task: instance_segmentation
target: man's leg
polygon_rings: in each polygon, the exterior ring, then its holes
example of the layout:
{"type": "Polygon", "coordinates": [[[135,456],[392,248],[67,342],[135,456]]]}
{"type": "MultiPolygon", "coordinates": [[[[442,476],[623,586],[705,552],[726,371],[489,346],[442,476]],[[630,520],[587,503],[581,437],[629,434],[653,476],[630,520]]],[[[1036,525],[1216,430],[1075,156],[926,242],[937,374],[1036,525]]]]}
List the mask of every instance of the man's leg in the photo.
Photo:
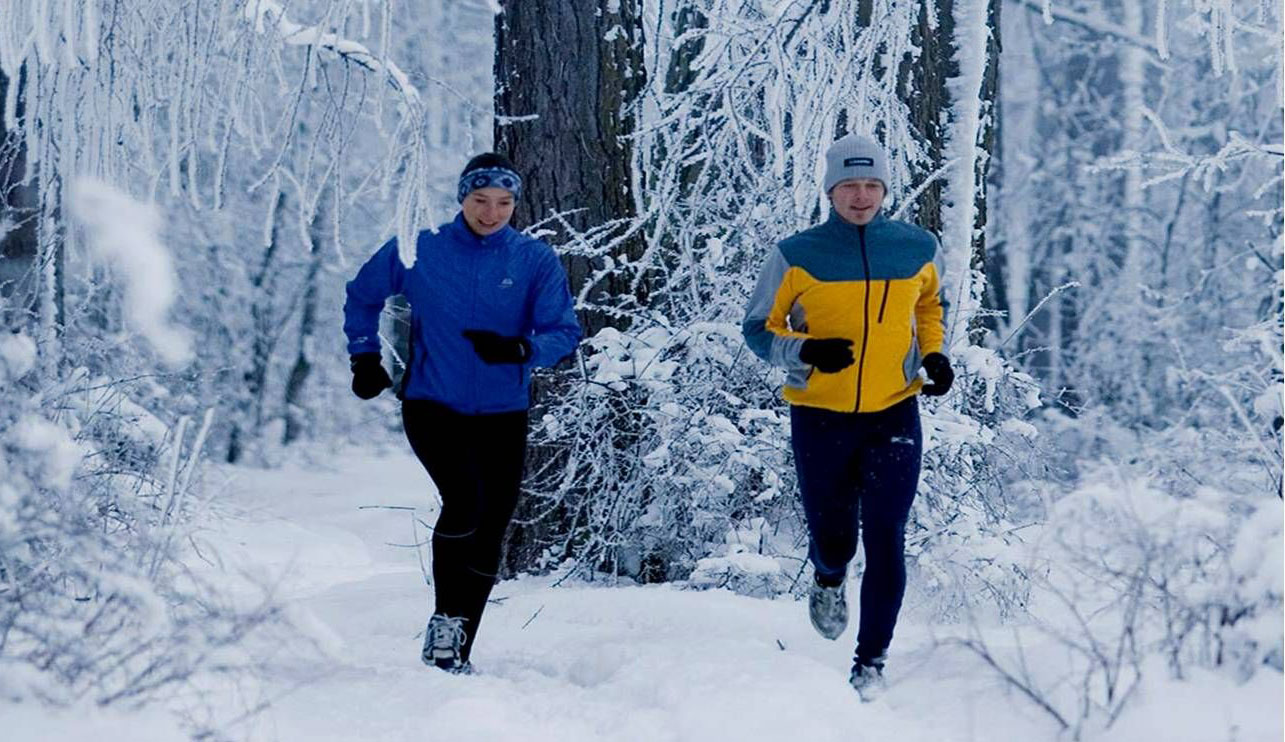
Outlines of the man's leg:
{"type": "Polygon", "coordinates": [[[833,586],[841,583],[857,546],[857,505],[852,468],[854,446],[851,415],[796,405],[791,407],[792,443],[801,499],[808,525],[810,538],[809,555],[820,585],[833,586]]]}
{"type": "Polygon", "coordinates": [[[922,437],[916,399],[913,397],[887,410],[872,414],[865,432],[866,443],[861,456],[860,481],[860,516],[866,563],[860,591],[860,620],[857,649],[857,662],[869,664],[882,656],[890,644],[905,588],[904,530],[916,492],[921,463],[922,437]]]}

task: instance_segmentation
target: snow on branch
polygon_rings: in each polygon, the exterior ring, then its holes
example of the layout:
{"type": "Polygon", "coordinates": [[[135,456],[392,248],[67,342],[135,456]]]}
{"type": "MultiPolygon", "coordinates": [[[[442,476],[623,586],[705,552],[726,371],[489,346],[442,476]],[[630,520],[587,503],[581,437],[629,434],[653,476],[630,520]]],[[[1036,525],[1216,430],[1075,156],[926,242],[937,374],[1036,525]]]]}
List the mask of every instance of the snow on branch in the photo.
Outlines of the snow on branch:
{"type": "Polygon", "coordinates": [[[426,118],[420,92],[410,81],[406,73],[390,60],[377,57],[364,45],[323,30],[317,26],[303,26],[291,20],[277,0],[248,0],[244,10],[245,18],[254,24],[255,31],[264,35],[272,28],[287,45],[308,46],[327,50],[372,72],[385,74],[391,87],[401,95],[406,106],[397,129],[389,140],[398,144],[389,151],[380,168],[385,176],[399,181],[393,219],[402,261],[407,266],[414,265],[416,234],[427,214],[426,186],[418,175],[426,170],[427,146],[423,134],[426,118]]]}
{"type": "Polygon", "coordinates": [[[421,95],[404,72],[391,60],[381,60],[362,44],[322,30],[317,26],[304,26],[290,20],[284,8],[275,0],[248,0],[244,12],[246,19],[254,23],[256,32],[264,35],[272,25],[285,44],[300,46],[313,46],[330,51],[373,72],[383,72],[387,74],[389,84],[412,103],[418,103],[421,95]]]}
{"type": "Polygon", "coordinates": [[[1228,134],[1228,140],[1219,151],[1209,155],[1195,155],[1173,150],[1148,153],[1124,152],[1117,156],[1109,158],[1090,168],[1090,172],[1101,172],[1113,170],[1152,169],[1162,172],[1141,184],[1145,188],[1190,174],[1202,182],[1206,190],[1212,188],[1215,175],[1226,171],[1234,161],[1250,158],[1270,158],[1274,160],[1285,156],[1285,144],[1279,143],[1258,144],[1248,140],[1238,132],[1233,131],[1228,134]]]}
{"type": "Polygon", "coordinates": [[[1088,14],[1057,7],[1047,0],[1019,0],[1020,3],[1041,14],[1046,24],[1051,25],[1054,20],[1064,21],[1090,31],[1135,45],[1162,58],[1166,56],[1155,41],[1124,28],[1088,14]]]}

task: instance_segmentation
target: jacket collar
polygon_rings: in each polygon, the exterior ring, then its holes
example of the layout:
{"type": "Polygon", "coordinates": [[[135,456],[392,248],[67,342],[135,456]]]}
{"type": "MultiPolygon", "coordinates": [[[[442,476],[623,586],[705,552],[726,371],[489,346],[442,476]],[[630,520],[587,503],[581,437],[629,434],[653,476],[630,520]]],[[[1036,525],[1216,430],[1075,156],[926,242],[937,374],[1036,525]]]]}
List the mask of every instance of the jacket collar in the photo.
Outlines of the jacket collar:
{"type": "Polygon", "coordinates": [[[512,226],[507,224],[500,230],[484,237],[480,237],[474,233],[465,220],[461,210],[447,226],[447,230],[451,233],[452,237],[462,244],[474,247],[498,247],[507,244],[514,239],[518,233],[512,226]]]}

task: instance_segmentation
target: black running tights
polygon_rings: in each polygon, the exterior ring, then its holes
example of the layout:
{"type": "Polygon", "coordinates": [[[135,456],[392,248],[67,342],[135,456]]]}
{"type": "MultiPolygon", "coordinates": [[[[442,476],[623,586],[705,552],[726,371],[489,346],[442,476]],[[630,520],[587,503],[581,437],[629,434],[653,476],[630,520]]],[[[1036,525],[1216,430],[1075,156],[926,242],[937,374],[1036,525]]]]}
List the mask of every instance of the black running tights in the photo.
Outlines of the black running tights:
{"type": "Polygon", "coordinates": [[[528,420],[526,411],[472,415],[459,413],[435,401],[406,399],[402,404],[403,425],[412,448],[437,487],[443,505],[432,536],[432,574],[435,585],[436,613],[465,619],[466,638],[460,659],[468,660],[487,599],[496,580],[504,535],[515,510],[523,474],[528,420]]]}

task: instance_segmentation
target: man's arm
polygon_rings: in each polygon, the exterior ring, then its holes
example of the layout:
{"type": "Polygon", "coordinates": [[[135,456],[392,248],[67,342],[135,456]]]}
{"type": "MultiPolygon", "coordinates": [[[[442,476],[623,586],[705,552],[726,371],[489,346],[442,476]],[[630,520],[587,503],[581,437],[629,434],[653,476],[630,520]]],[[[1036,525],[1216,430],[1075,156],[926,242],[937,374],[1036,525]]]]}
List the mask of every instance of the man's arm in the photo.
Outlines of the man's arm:
{"type": "Polygon", "coordinates": [[[944,338],[944,325],[948,303],[945,297],[943,277],[945,269],[941,247],[939,241],[935,249],[932,263],[926,267],[915,309],[918,339],[921,356],[943,352],[944,338]]]}
{"type": "Polygon", "coordinates": [[[788,326],[787,317],[797,295],[789,284],[787,275],[789,266],[778,246],[771,253],[760,272],[756,287],[748,303],[745,317],[742,323],[742,332],[747,344],[755,354],[772,365],[788,368],[800,368],[808,366],[799,358],[802,344],[810,337],[806,334],[792,329],[788,326]]]}

